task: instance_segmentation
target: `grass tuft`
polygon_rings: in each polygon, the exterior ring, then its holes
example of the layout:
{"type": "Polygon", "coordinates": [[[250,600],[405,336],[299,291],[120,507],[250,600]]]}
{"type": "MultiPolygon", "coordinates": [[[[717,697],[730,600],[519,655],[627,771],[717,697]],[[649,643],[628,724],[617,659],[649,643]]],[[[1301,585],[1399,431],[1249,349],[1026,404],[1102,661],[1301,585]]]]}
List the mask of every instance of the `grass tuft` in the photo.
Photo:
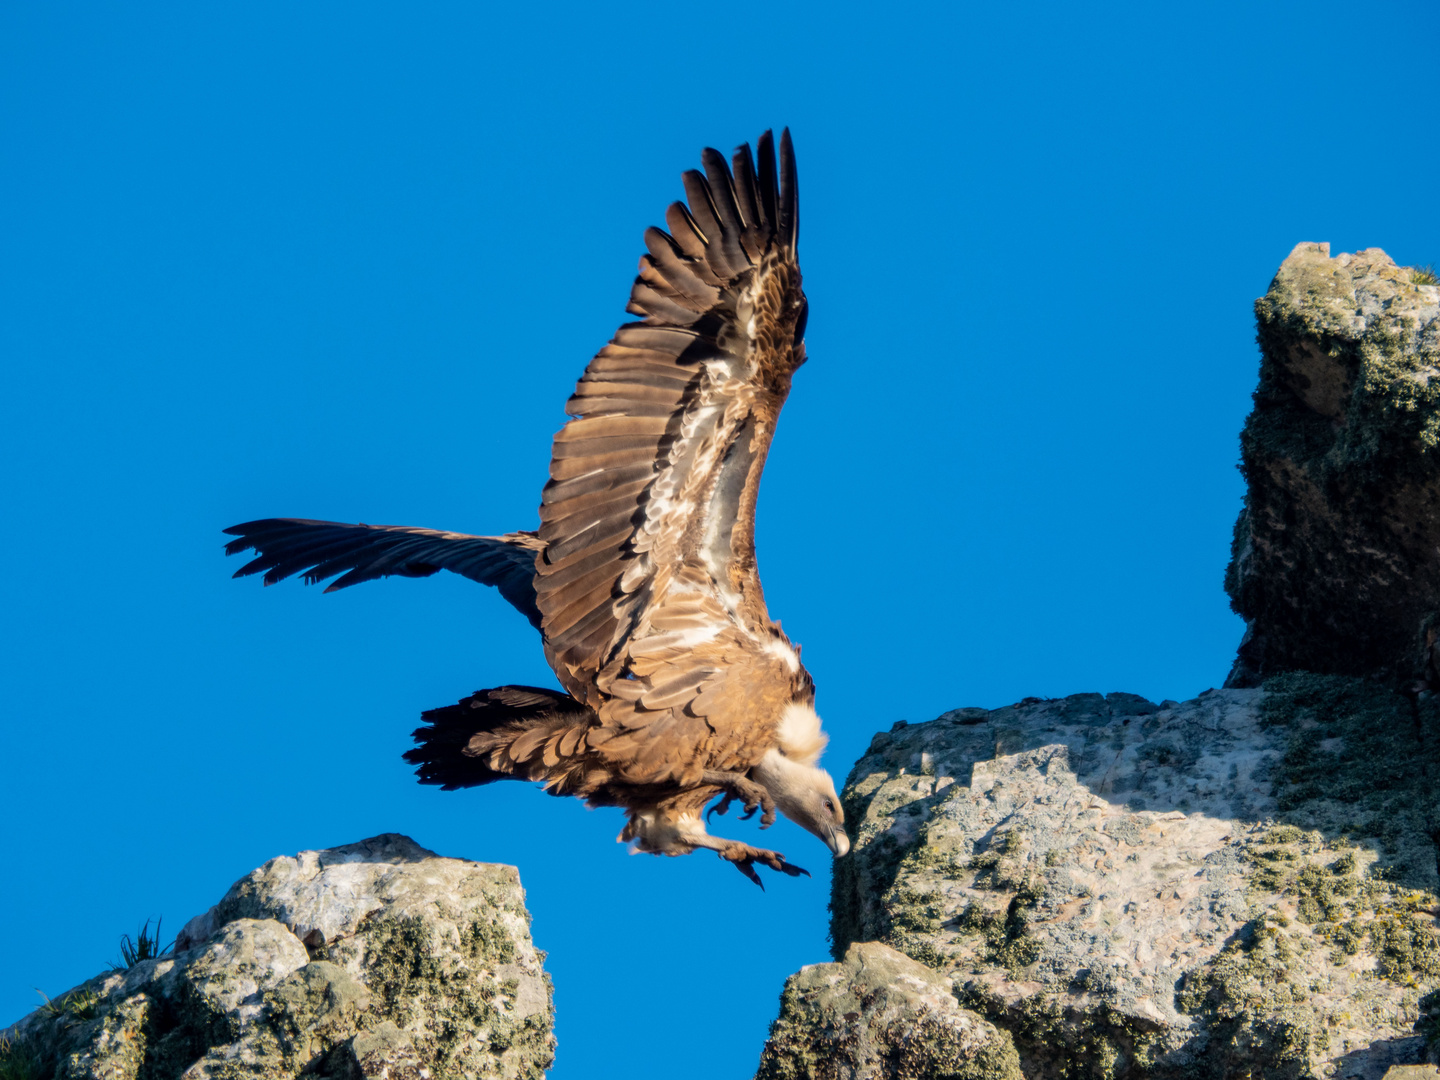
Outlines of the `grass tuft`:
{"type": "Polygon", "coordinates": [[[142,925],[133,941],[129,934],[122,935],[120,942],[121,960],[111,962],[112,969],[119,971],[128,970],[141,962],[161,957],[170,952],[174,944],[173,940],[169,945],[161,946],[161,927],[163,919],[157,919],[153,936],[149,931],[149,919],[142,925]]]}
{"type": "Polygon", "coordinates": [[[63,1019],[88,1020],[95,1016],[101,999],[100,995],[90,988],[70,991],[57,999],[52,999],[36,987],[36,992],[44,1001],[39,1010],[44,1015],[53,1019],[63,1019]]]}
{"type": "Polygon", "coordinates": [[[0,1037],[0,1080],[40,1080],[43,1071],[40,1059],[24,1041],[18,1041],[5,1037],[0,1037]]]}
{"type": "Polygon", "coordinates": [[[1432,263],[1427,265],[1411,268],[1411,283],[1417,285],[1433,285],[1440,284],[1440,277],[1437,273],[1432,263]]]}

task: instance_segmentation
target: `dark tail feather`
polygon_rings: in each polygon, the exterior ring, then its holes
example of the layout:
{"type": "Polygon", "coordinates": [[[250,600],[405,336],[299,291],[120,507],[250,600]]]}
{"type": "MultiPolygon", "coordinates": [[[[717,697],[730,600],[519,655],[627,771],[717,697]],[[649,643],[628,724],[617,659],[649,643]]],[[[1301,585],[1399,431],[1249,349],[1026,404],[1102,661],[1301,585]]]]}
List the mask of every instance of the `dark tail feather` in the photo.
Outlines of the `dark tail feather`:
{"type": "Polygon", "coordinates": [[[402,756],[414,766],[420,783],[440,785],[444,791],[477,786],[504,779],[542,779],[534,773],[544,760],[536,754],[550,741],[579,725],[587,726],[596,720],[594,712],[561,691],[524,686],[506,686],[477,692],[458,703],[421,713],[425,725],[412,732],[417,745],[402,756]],[[518,743],[529,747],[524,753],[511,755],[518,743]]]}

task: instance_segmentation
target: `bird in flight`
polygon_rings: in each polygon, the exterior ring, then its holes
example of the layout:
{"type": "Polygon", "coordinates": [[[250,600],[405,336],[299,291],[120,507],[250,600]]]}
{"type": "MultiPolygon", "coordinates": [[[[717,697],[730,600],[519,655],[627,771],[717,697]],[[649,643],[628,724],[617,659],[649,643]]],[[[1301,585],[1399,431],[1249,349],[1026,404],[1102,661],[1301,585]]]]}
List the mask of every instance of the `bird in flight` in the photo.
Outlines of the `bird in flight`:
{"type": "Polygon", "coordinates": [[[683,173],[686,200],[669,206],[666,230],[650,227],[627,309],[640,320],[624,324],[587,367],[565,409],[570,419],[555,436],[538,529],[487,537],[417,528],[271,518],[233,526],[226,553],[257,552],[234,576],[262,573],[267,586],[299,572],[311,584],[339,575],[326,592],[386,576],[424,577],[445,569],[495,588],[535,626],[563,691],[523,686],[496,687],[426,713],[408,754],[421,781],[451,790],[506,779],[537,781],[549,792],[625,809],[628,820],[619,838],[644,852],[673,856],[710,848],[760,885],[755,863],[794,876],[804,872],[779,853],[708,834],[705,807],[722,814],[736,800],[766,828],[779,812],[820,838],[838,858],[850,848],[833,779],[816,764],[827,740],[814,707],[814,685],[791,641],[767,612],[757,568],[753,532],[761,472],[793,374],[804,362],[807,306],[798,263],[798,198],[795,159],[788,129],[780,138],[778,167],[771,132],[726,158],[711,148],[702,153],[703,169],[683,173]]]}

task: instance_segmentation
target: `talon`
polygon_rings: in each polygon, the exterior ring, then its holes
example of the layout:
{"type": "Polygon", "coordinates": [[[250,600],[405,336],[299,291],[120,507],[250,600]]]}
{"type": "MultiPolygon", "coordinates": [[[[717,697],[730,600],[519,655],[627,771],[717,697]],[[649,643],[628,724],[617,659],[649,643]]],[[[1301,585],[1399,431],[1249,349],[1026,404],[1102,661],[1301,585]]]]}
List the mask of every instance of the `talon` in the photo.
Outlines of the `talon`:
{"type": "Polygon", "coordinates": [[[771,869],[791,877],[797,877],[801,875],[811,877],[809,871],[797,865],[788,862],[783,855],[773,852],[765,852],[764,855],[773,856],[773,858],[763,858],[762,861],[771,869]]]}
{"type": "Polygon", "coordinates": [[[733,794],[727,791],[723,795],[719,802],[715,803],[706,811],[706,820],[708,822],[712,814],[717,814],[724,816],[727,812],[734,798],[733,794]]]}
{"type": "Polygon", "coordinates": [[[752,847],[741,842],[725,841],[716,849],[721,858],[731,862],[748,878],[764,889],[764,885],[754,867],[755,862],[762,863],[771,869],[793,877],[802,875],[811,876],[807,870],[788,862],[781,853],[752,847]]]}
{"type": "Polygon", "coordinates": [[[811,876],[807,870],[794,864],[789,863],[781,853],[765,851],[760,856],[767,866],[776,871],[784,873],[793,878],[803,874],[807,877],[811,876]]]}
{"type": "Polygon", "coordinates": [[[755,870],[753,864],[753,860],[746,859],[741,861],[734,861],[733,864],[740,872],[764,891],[765,887],[762,880],[755,870]]]}

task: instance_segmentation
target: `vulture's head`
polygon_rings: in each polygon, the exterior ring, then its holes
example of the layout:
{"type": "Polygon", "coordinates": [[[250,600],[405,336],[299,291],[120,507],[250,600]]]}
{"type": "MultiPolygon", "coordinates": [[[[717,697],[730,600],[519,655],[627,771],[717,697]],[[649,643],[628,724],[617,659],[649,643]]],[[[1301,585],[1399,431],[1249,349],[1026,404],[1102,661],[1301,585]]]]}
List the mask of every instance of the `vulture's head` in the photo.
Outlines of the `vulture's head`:
{"type": "Polygon", "coordinates": [[[751,771],[752,778],[767,789],[781,813],[824,841],[837,858],[849,852],[850,843],[844,828],[844,815],[832,777],[815,764],[827,741],[812,703],[808,701],[796,701],[786,706],[777,725],[777,747],[770,750],[751,771]]]}
{"type": "Polygon", "coordinates": [[[826,771],[816,766],[803,764],[787,757],[779,750],[771,749],[751,771],[751,777],[768,791],[781,813],[825,842],[837,858],[849,852],[850,843],[844,827],[843,810],[832,779],[826,771]]]}

